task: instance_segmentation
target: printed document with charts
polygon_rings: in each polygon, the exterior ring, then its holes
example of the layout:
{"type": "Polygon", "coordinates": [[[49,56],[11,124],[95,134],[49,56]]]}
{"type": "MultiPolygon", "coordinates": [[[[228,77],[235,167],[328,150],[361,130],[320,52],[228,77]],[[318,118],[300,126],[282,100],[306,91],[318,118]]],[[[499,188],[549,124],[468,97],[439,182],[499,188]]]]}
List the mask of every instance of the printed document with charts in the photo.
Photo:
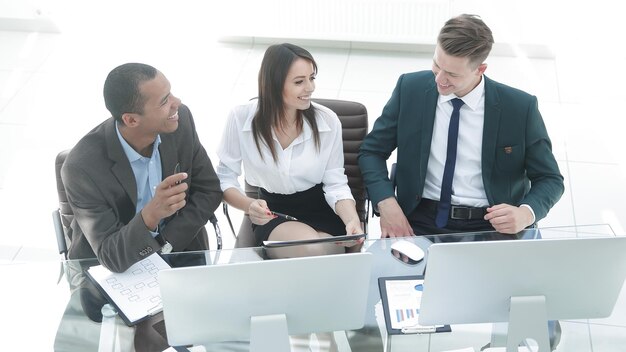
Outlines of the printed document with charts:
{"type": "Polygon", "coordinates": [[[106,296],[108,300],[116,309],[121,317],[129,327],[163,310],[158,279],[158,275],[159,271],[171,267],[156,252],[148,257],[136,263],[123,273],[113,273],[101,265],[95,266],[90,268],[86,271],[89,278],[96,283],[101,292],[106,296]]]}

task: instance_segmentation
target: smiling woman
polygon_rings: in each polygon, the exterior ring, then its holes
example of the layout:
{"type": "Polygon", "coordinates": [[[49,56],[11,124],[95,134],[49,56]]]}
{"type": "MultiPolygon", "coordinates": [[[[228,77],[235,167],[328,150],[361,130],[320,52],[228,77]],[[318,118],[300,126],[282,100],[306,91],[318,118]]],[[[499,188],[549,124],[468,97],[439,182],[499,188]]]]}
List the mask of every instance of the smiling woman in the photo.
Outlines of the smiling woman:
{"type": "MultiPolygon", "coordinates": [[[[218,152],[220,163],[217,169],[226,202],[248,214],[252,222],[257,245],[266,240],[278,241],[301,240],[339,235],[363,233],[344,169],[341,123],[335,113],[326,107],[311,102],[318,66],[308,51],[296,45],[286,43],[271,46],[266,50],[259,73],[259,86],[258,99],[232,108],[218,152]],[[260,188],[260,200],[246,197],[238,181],[242,162],[246,171],[245,178],[247,183],[260,188]],[[273,211],[292,215],[292,219],[274,216],[273,211]]],[[[281,249],[269,255],[280,257],[285,256],[289,257],[338,253],[345,252],[345,247],[334,244],[325,243],[281,249]]]]}

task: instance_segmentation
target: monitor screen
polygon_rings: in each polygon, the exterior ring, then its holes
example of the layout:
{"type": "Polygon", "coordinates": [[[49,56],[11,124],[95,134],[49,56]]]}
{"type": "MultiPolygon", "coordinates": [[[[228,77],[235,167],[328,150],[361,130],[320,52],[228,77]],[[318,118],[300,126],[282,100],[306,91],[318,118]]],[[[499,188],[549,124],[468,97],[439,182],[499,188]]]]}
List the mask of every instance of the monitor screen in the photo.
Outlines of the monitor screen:
{"type": "Polygon", "coordinates": [[[618,297],[626,275],[626,237],[605,237],[601,238],[582,238],[550,239],[434,244],[429,248],[419,320],[422,325],[474,323],[509,322],[510,297],[544,296],[547,316],[549,320],[568,319],[602,318],[610,315],[618,297]]]}
{"type": "Polygon", "coordinates": [[[159,278],[168,342],[173,346],[196,344],[201,345],[222,341],[250,341],[251,321],[255,318],[285,316],[288,335],[303,334],[317,332],[348,330],[361,328],[364,324],[372,258],[370,253],[347,254],[271,260],[255,262],[168,269],[161,272],[159,278]]]}
{"type": "MultiPolygon", "coordinates": [[[[490,242],[443,243],[430,246],[426,265],[422,299],[418,321],[422,325],[508,322],[505,333],[507,351],[517,351],[518,344],[530,341],[541,350],[549,351],[548,320],[600,318],[608,317],[612,312],[626,277],[626,237],[604,237],[597,238],[542,239],[530,240],[510,240],[490,242]]],[[[496,335],[492,335],[492,347],[505,341],[496,342],[496,335]]]]}

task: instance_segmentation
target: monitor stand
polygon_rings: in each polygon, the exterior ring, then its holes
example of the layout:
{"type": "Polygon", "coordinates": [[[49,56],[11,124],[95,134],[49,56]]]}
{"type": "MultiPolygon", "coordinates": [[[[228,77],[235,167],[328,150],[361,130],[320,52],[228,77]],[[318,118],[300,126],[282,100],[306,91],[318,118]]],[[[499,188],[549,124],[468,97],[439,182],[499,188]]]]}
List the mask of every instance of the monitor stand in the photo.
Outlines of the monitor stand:
{"type": "Polygon", "coordinates": [[[493,324],[491,347],[497,347],[506,346],[506,352],[518,352],[518,347],[525,339],[530,338],[536,341],[539,352],[550,352],[548,325],[545,300],[545,296],[522,296],[520,297],[511,297],[508,330],[506,323],[497,323],[493,324]]]}
{"type": "Polygon", "coordinates": [[[250,351],[251,352],[261,352],[265,351],[282,352],[289,352],[291,351],[287,325],[286,314],[277,314],[275,315],[255,316],[251,317],[250,351]]]}

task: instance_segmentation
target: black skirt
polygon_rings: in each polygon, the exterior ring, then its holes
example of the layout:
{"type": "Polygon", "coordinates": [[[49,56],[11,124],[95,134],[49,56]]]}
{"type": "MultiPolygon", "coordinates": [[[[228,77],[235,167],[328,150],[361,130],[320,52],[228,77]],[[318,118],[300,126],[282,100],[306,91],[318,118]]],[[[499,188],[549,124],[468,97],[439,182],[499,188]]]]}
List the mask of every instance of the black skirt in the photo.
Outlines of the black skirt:
{"type": "MultiPolygon", "coordinates": [[[[346,234],[345,226],[340,218],[327,203],[325,199],[322,184],[318,184],[310,189],[292,194],[287,195],[271,193],[262,188],[259,188],[259,197],[267,202],[268,208],[272,211],[290,215],[298,219],[298,221],[306,224],[318,231],[325,232],[334,236],[346,234]]],[[[266,225],[252,225],[257,245],[260,245],[269,238],[270,233],[279,225],[284,222],[291,221],[280,217],[270,220],[266,225]]]]}

